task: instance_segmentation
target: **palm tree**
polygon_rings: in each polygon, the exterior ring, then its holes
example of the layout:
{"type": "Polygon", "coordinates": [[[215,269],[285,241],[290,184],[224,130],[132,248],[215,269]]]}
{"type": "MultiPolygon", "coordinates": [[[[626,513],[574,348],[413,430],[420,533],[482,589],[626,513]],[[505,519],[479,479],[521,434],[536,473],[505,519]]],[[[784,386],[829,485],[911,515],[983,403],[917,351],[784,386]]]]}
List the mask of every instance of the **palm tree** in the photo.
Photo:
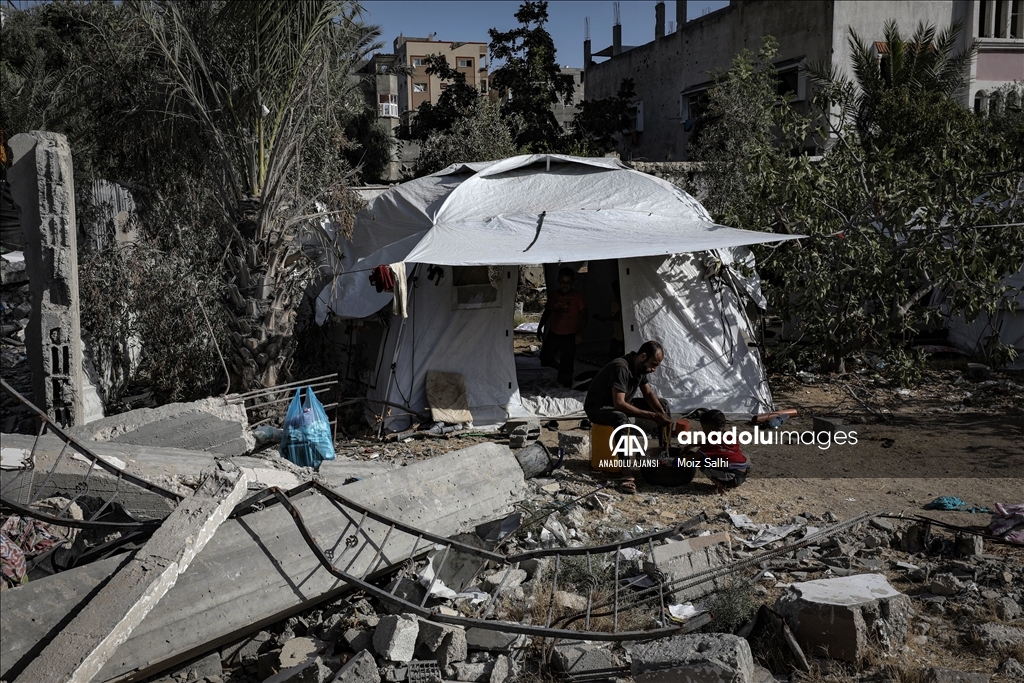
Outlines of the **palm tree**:
{"type": "Polygon", "coordinates": [[[978,46],[976,40],[957,53],[953,53],[963,28],[962,22],[957,21],[939,33],[934,25],[920,22],[909,40],[903,38],[896,22],[890,19],[883,27],[884,42],[875,46],[861,38],[853,28],[849,29],[848,41],[855,83],[840,73],[838,66],[829,67],[821,62],[808,67],[808,74],[824,91],[827,98],[844,109],[844,115],[851,117],[863,137],[869,137],[878,118],[880,100],[894,91],[900,91],[910,96],[934,95],[952,99],[966,84],[970,63],[977,54],[978,46]]]}
{"type": "Polygon", "coordinates": [[[152,38],[152,49],[162,66],[161,94],[173,137],[197,143],[207,166],[218,180],[220,200],[234,237],[225,246],[229,299],[226,303],[234,343],[227,360],[243,388],[275,385],[286,372],[294,349],[293,330],[304,277],[312,272],[314,264],[303,258],[301,230],[316,230],[315,221],[326,213],[315,208],[315,196],[302,192],[299,169],[302,150],[317,124],[313,115],[343,99],[356,84],[348,77],[355,65],[378,47],[379,28],[361,23],[358,3],[336,0],[202,0],[190,3],[138,0],[131,3],[152,38]]]}

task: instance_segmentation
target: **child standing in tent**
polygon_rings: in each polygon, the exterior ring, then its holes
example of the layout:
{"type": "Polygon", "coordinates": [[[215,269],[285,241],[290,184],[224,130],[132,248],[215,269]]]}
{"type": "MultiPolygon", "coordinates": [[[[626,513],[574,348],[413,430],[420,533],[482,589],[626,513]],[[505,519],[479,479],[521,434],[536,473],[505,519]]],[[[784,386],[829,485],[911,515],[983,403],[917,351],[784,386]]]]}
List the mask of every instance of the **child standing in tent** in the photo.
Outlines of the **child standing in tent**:
{"type": "Polygon", "coordinates": [[[540,359],[542,366],[558,367],[558,381],[561,386],[571,388],[573,384],[576,345],[582,342],[587,317],[585,300],[580,292],[572,289],[575,273],[571,268],[564,267],[559,270],[558,279],[559,288],[548,294],[547,302],[538,327],[538,337],[542,343],[540,359]]]}

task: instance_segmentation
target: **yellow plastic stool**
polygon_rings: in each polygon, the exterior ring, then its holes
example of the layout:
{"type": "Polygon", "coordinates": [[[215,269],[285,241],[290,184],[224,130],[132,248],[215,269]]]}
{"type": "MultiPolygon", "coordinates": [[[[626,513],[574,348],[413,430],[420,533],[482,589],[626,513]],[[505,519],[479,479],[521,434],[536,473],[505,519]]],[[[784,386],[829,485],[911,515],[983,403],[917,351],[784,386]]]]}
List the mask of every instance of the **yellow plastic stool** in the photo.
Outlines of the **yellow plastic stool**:
{"type": "Polygon", "coordinates": [[[620,467],[601,467],[601,460],[611,460],[611,449],[609,441],[614,428],[610,425],[592,424],[591,431],[591,466],[594,470],[606,472],[619,472],[623,469],[620,467]]]}

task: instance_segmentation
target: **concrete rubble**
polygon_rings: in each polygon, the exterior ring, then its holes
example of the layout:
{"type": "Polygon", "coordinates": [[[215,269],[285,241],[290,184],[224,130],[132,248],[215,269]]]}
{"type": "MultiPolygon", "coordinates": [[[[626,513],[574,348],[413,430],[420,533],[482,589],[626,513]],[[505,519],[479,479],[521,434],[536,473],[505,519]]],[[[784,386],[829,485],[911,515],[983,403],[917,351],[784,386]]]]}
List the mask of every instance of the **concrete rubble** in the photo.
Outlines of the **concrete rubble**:
{"type": "MultiPolygon", "coordinates": [[[[1024,574],[978,541],[952,536],[922,523],[878,517],[783,554],[773,554],[748,568],[663,592],[666,606],[711,609],[714,620],[700,632],[626,644],[560,639],[549,651],[533,636],[444,622],[412,613],[402,605],[356,592],[321,568],[286,510],[277,505],[225,521],[206,547],[114,653],[94,681],[152,680],[167,683],[192,680],[220,683],[463,681],[499,683],[549,676],[590,680],[631,677],[635,681],[722,681],[769,683],[802,668],[834,681],[871,681],[871,661],[899,662],[914,650],[966,643],[996,662],[984,672],[955,667],[903,667],[924,681],[1015,680],[1024,633],[1020,589],[1024,574]],[[726,626],[717,600],[756,573],[746,597],[783,617],[726,626]]],[[[252,491],[274,485],[287,489],[315,479],[391,518],[488,548],[499,542],[504,556],[615,543],[684,521],[658,512],[660,493],[629,501],[652,511],[639,525],[627,514],[619,494],[591,489],[556,470],[528,480],[521,463],[504,444],[484,443],[419,459],[402,455],[409,444],[392,444],[387,457],[376,457],[381,446],[346,445],[317,472],[292,465],[272,452],[231,458],[252,491]],[[514,503],[524,526],[504,526],[514,503]]],[[[475,614],[482,601],[495,597],[493,617],[524,624],[542,623],[550,608],[556,622],[585,611],[592,586],[610,596],[614,556],[618,554],[620,578],[644,587],[653,577],[678,582],[781,547],[836,521],[835,515],[804,512],[784,523],[798,530],[761,548],[744,547],[745,530],[736,528],[728,514],[651,544],[592,558],[593,567],[563,555],[557,583],[552,585],[554,558],[541,556],[491,569],[466,553],[454,552],[437,579],[449,591],[426,597],[425,567],[437,565],[437,549],[418,562],[402,563],[410,548],[388,557],[377,584],[414,605],[423,602],[440,618],[475,614]]],[[[33,647],[62,633],[62,625],[103,583],[131,568],[131,555],[119,555],[40,578],[4,595],[0,608],[0,634],[5,645],[0,677],[27,680],[33,647]]],[[[126,442],[105,426],[107,441],[87,441],[89,449],[131,472],[189,496],[201,482],[198,472],[217,466],[221,453],[126,442]]],[[[343,548],[351,531],[339,527],[338,509],[320,495],[306,495],[293,501],[321,548],[343,548]]],[[[65,457],[44,494],[56,494],[89,471],[88,463],[65,457]]],[[[130,509],[165,517],[175,506],[166,499],[144,491],[132,493],[130,509]]],[[[368,545],[346,570],[359,576],[387,532],[381,524],[367,522],[368,545]]],[[[658,602],[642,611],[622,613],[619,629],[658,627],[658,602]]],[[[55,464],[62,444],[43,438],[35,456],[40,467],[55,464]]],[[[32,437],[4,435],[5,447],[31,448],[32,437]]],[[[101,487],[114,481],[106,472],[91,475],[101,487]]],[[[151,423],[175,419],[178,409],[151,423]]],[[[725,510],[743,505],[734,495],[725,510]]]]}

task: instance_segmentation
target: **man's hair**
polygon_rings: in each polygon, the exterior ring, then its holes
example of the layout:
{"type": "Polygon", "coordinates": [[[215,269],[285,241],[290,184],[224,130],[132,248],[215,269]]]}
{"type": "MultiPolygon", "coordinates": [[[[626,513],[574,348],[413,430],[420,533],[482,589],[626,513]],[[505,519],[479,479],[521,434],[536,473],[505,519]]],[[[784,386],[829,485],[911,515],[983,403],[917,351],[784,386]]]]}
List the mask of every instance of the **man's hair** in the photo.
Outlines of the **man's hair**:
{"type": "Polygon", "coordinates": [[[727,424],[727,420],[725,414],[719,410],[709,410],[700,415],[699,419],[702,427],[706,429],[723,430],[727,424]]]}
{"type": "Polygon", "coordinates": [[[567,276],[574,279],[575,273],[572,268],[568,267],[564,267],[559,270],[558,274],[558,278],[560,279],[567,276]]]}
{"type": "Polygon", "coordinates": [[[638,350],[637,354],[645,354],[649,357],[654,357],[659,352],[664,353],[662,345],[658,341],[651,340],[642,344],[638,350]]]}

